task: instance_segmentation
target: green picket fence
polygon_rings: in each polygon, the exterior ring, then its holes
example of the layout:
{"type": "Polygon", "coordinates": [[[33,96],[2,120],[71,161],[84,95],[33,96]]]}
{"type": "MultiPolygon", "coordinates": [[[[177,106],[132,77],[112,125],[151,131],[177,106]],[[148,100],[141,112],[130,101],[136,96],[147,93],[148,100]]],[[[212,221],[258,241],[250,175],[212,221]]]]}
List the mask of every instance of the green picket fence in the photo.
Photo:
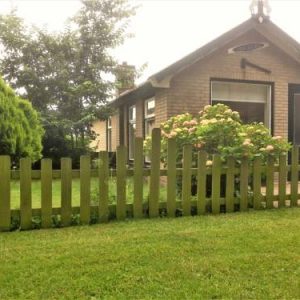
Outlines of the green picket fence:
{"type": "Polygon", "coordinates": [[[198,155],[197,168],[192,168],[192,148],[189,144],[183,147],[183,165],[181,169],[176,168],[176,143],[172,138],[168,142],[168,148],[167,169],[161,169],[160,154],[161,131],[155,128],[152,133],[152,145],[151,168],[144,168],[143,138],[136,138],[134,164],[132,168],[127,167],[127,150],[123,145],[117,148],[117,165],[116,170],[109,170],[108,152],[99,152],[99,169],[91,169],[90,156],[82,156],[80,162],[80,170],[72,170],[71,158],[61,158],[61,170],[52,170],[52,163],[50,159],[42,159],[41,170],[31,170],[31,162],[29,158],[20,159],[20,170],[10,170],[11,162],[9,156],[0,156],[0,231],[10,230],[12,219],[17,217],[20,221],[20,228],[24,230],[32,228],[32,218],[37,216],[41,217],[41,227],[46,228],[52,227],[52,217],[59,215],[61,220],[61,226],[69,226],[73,215],[79,215],[81,224],[89,224],[92,216],[99,222],[106,222],[113,218],[123,220],[128,217],[138,218],[147,217],[153,218],[159,216],[163,213],[171,218],[179,215],[188,216],[192,214],[202,215],[207,213],[218,214],[222,212],[246,211],[250,208],[257,209],[279,207],[285,207],[298,206],[299,156],[299,148],[294,146],[291,155],[291,165],[287,165],[287,155],[280,156],[279,163],[275,165],[274,159],[270,156],[266,165],[262,165],[260,158],[256,158],[252,164],[245,158],[237,168],[234,158],[230,158],[224,166],[219,156],[215,155],[211,166],[207,166],[207,153],[199,151],[198,155]],[[31,187],[32,179],[41,179],[41,209],[32,208],[32,192],[31,187]],[[11,195],[10,182],[16,179],[20,179],[20,209],[11,209],[11,195]],[[61,207],[52,207],[52,179],[61,179],[61,207]],[[72,207],[72,178],[80,178],[80,207],[72,207]],[[91,177],[98,177],[99,193],[98,205],[91,205],[91,177]],[[116,204],[110,204],[108,183],[110,176],[114,176],[116,180],[116,204]],[[133,178],[133,203],[126,203],[126,181],[129,177],[133,178]],[[168,178],[166,183],[167,195],[165,201],[160,201],[161,176],[168,178]],[[149,194],[147,203],[143,201],[143,189],[144,177],[149,177],[149,194]],[[178,178],[182,179],[182,187],[181,200],[178,201],[176,192],[178,178]],[[191,196],[192,177],[196,180],[197,190],[196,196],[191,196]],[[248,189],[251,178],[252,194],[250,198],[248,189]],[[208,194],[208,177],[211,183],[210,192],[208,194]],[[291,192],[287,193],[287,184],[291,185],[291,192]],[[238,179],[239,185],[238,193],[236,189],[236,183],[238,179]],[[225,183],[225,194],[221,192],[225,183]],[[265,188],[265,195],[261,192],[265,188]]]}

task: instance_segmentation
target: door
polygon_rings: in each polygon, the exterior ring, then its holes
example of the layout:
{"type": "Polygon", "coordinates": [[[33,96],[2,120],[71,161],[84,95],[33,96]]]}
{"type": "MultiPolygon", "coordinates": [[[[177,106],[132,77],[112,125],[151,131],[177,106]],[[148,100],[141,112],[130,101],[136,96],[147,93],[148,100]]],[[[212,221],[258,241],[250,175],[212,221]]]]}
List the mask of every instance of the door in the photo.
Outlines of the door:
{"type": "Polygon", "coordinates": [[[289,114],[288,118],[289,122],[289,142],[290,142],[295,145],[300,145],[300,85],[289,85],[289,114]]]}

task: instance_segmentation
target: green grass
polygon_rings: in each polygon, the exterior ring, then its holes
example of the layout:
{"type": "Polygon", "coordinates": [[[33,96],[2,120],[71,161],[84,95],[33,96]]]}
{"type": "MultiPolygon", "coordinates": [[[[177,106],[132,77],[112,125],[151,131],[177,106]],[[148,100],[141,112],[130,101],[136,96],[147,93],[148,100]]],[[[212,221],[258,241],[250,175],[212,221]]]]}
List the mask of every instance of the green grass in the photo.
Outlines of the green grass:
{"type": "Polygon", "coordinates": [[[110,224],[71,228],[6,233],[0,234],[0,299],[164,299],[299,299],[300,295],[300,208],[244,213],[239,213],[215,216],[130,221],[110,224]]]}
{"type": "MultiPolygon", "coordinates": [[[[20,206],[20,182],[14,179],[11,183],[11,209],[18,209],[20,206]]],[[[32,180],[32,208],[41,208],[41,180],[32,180]]],[[[52,187],[52,191],[53,203],[52,207],[61,207],[61,187],[60,180],[53,180],[52,187]]],[[[72,184],[72,206],[80,206],[80,183],[79,179],[73,179],[72,184]]],[[[98,181],[96,178],[92,178],[91,183],[91,198],[92,204],[97,204],[97,201],[99,193],[98,181]]],[[[116,178],[109,179],[109,197],[111,203],[115,203],[116,199],[116,178]]],[[[133,181],[129,179],[127,181],[127,203],[133,203],[133,181]]],[[[149,185],[145,179],[144,188],[144,201],[148,200],[149,185]]],[[[166,200],[166,187],[162,186],[160,190],[161,195],[161,200],[166,200]]]]}

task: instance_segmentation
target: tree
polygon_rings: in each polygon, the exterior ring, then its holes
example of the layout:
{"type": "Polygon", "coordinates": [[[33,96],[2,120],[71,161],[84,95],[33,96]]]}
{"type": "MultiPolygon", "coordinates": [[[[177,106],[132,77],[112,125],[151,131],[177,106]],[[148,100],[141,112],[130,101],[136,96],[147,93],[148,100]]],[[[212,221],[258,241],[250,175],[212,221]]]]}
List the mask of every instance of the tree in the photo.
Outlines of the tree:
{"type": "MultiPolygon", "coordinates": [[[[11,15],[0,16],[0,70],[8,82],[24,97],[28,98],[36,109],[41,113],[46,131],[52,132],[60,127],[60,136],[69,141],[72,149],[79,148],[85,148],[93,134],[91,127],[91,123],[95,118],[100,119],[106,118],[110,112],[105,105],[107,101],[111,96],[114,85],[113,81],[109,79],[116,69],[116,62],[110,53],[112,49],[121,44],[127,36],[126,31],[130,16],[134,14],[134,9],[124,0],[82,0],[82,7],[76,15],[70,19],[68,24],[60,33],[51,33],[43,29],[27,26],[22,19],[17,16],[14,11],[11,15]],[[56,128],[51,128],[52,124],[56,128]]],[[[46,136],[51,137],[47,132],[46,136]]]]}
{"type": "Polygon", "coordinates": [[[6,85],[0,77],[0,116],[1,114],[0,123],[0,155],[8,155],[12,156],[14,162],[17,163],[19,158],[24,157],[29,157],[34,161],[35,161],[41,158],[42,145],[41,140],[44,132],[37,112],[32,107],[31,103],[28,101],[16,96],[12,89],[6,85]]]}

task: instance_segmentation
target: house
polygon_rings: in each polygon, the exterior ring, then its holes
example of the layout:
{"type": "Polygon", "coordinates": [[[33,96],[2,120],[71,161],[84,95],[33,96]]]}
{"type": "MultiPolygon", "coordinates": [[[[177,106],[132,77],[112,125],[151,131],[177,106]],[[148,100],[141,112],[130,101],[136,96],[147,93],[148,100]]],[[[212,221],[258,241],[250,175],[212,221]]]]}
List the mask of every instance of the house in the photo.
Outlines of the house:
{"type": "Polygon", "coordinates": [[[266,12],[265,0],[254,1],[251,18],[208,44],[157,73],[153,75],[145,82],[120,94],[111,104],[115,109],[116,113],[107,121],[99,121],[94,124],[94,130],[100,135],[94,144],[100,150],[115,151],[118,145],[123,144],[128,147],[128,158],[133,159],[134,136],[146,137],[153,128],[158,126],[172,116],[186,112],[197,114],[207,104],[224,103],[240,113],[244,122],[263,122],[271,130],[273,134],[282,136],[296,144],[300,144],[300,112],[300,44],[289,36],[272,22],[266,12]]]}

